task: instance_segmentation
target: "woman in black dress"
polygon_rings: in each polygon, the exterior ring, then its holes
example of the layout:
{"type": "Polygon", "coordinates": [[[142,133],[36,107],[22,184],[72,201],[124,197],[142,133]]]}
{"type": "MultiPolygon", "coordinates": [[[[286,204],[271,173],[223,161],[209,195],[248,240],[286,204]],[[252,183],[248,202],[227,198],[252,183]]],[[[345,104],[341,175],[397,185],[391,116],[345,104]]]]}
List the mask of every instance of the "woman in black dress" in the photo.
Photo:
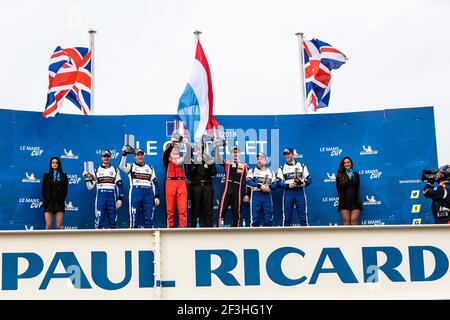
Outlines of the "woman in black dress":
{"type": "Polygon", "coordinates": [[[56,215],[56,229],[62,229],[63,214],[65,210],[65,202],[68,190],[68,180],[67,175],[62,171],[62,167],[60,159],[56,157],[52,157],[50,161],[49,172],[44,174],[42,185],[43,207],[44,205],[45,212],[46,230],[51,229],[52,225],[53,215],[56,215]]]}
{"type": "Polygon", "coordinates": [[[360,212],[362,211],[362,206],[359,199],[360,195],[360,178],[358,172],[353,171],[353,163],[350,157],[345,157],[340,161],[340,165],[338,170],[338,174],[336,178],[336,186],[339,197],[339,202],[338,211],[340,211],[344,225],[358,225],[360,212]]]}

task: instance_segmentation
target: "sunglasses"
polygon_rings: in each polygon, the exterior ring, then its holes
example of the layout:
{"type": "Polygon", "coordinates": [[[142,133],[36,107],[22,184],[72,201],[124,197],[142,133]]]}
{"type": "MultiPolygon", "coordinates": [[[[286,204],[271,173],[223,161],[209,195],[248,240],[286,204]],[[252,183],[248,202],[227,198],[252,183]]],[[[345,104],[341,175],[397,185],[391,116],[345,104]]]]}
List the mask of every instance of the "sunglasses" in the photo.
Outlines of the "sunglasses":
{"type": "Polygon", "coordinates": [[[111,158],[111,156],[109,155],[103,155],[103,158],[111,158]]]}

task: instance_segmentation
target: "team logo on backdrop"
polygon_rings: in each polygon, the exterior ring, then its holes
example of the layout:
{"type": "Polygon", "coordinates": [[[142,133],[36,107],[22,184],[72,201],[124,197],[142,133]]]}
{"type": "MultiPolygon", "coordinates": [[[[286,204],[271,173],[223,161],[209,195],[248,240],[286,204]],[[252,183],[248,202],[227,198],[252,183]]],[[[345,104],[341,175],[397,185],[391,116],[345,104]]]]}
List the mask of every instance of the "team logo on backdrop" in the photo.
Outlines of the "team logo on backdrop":
{"type": "Polygon", "coordinates": [[[74,154],[72,149],[64,149],[64,154],[61,155],[61,158],[68,159],[78,159],[79,156],[75,154],[74,154]]]}
{"type": "Polygon", "coordinates": [[[381,203],[381,201],[376,200],[375,196],[373,196],[373,195],[369,197],[370,196],[366,195],[366,199],[363,204],[364,205],[380,205],[381,203]]]}
{"type": "Polygon", "coordinates": [[[327,183],[332,183],[336,182],[336,174],[334,172],[330,174],[330,173],[327,172],[327,178],[324,179],[324,182],[327,183]]]}
{"type": "Polygon", "coordinates": [[[409,184],[416,183],[420,184],[423,182],[419,179],[413,179],[409,180],[399,180],[399,184],[409,184]]]}
{"type": "Polygon", "coordinates": [[[378,154],[378,150],[374,149],[372,146],[368,145],[367,148],[364,144],[362,147],[363,150],[360,153],[360,155],[373,155],[378,154]]]}
{"type": "Polygon", "coordinates": [[[30,156],[38,157],[42,156],[42,155],[44,151],[40,146],[31,146],[23,145],[18,147],[20,151],[25,151],[30,153],[30,156]]]}
{"type": "Polygon", "coordinates": [[[369,175],[369,178],[372,179],[379,179],[383,172],[378,169],[366,169],[364,170],[360,170],[359,173],[361,175],[369,175]]]}
{"type": "Polygon", "coordinates": [[[78,211],[79,209],[79,208],[73,205],[72,201],[68,201],[70,202],[65,202],[65,209],[68,211],[78,211]]]}
{"type": "Polygon", "coordinates": [[[323,197],[322,200],[323,203],[333,203],[333,206],[336,207],[339,205],[339,198],[338,196],[335,196],[331,197],[323,197]]]}
{"type": "Polygon", "coordinates": [[[29,225],[24,225],[24,229],[27,231],[33,231],[34,230],[34,226],[33,225],[27,226],[29,225]]]}
{"type": "MultiPolygon", "coordinates": [[[[118,158],[119,154],[120,154],[117,150],[113,149],[109,151],[111,152],[111,159],[115,159],[118,158]]],[[[101,153],[103,149],[97,149],[96,152],[97,155],[101,155],[101,153]]]]}
{"type": "Polygon", "coordinates": [[[318,150],[321,152],[325,152],[329,153],[331,157],[340,156],[342,153],[343,149],[339,147],[322,147],[318,150]]]}
{"type": "Polygon", "coordinates": [[[40,183],[40,179],[35,177],[34,173],[31,173],[25,172],[25,178],[22,179],[22,182],[27,183],[40,183]]]}
{"type": "Polygon", "coordinates": [[[19,198],[19,203],[25,203],[30,205],[29,209],[40,209],[42,206],[43,202],[38,198],[27,198],[21,197],[23,198],[19,198]]]}
{"type": "Polygon", "coordinates": [[[298,153],[296,149],[294,149],[294,158],[299,159],[304,157],[304,155],[299,153],[298,153]]]}
{"type": "Polygon", "coordinates": [[[68,174],[68,183],[71,184],[77,184],[81,181],[81,177],[80,177],[76,174],[68,174]]]}
{"type": "Polygon", "coordinates": [[[383,221],[380,219],[369,219],[367,220],[363,220],[359,223],[362,225],[385,225],[384,221],[383,221]]]}

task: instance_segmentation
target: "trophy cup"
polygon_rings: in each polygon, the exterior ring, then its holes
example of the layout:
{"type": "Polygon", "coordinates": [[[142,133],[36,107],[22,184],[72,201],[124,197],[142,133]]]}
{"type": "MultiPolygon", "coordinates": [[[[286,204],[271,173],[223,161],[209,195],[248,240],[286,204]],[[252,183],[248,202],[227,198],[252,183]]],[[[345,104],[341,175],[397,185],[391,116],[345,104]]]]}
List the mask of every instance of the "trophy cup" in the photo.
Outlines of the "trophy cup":
{"type": "Polygon", "coordinates": [[[263,183],[261,184],[268,186],[270,186],[272,181],[267,177],[269,177],[268,174],[266,174],[263,179],[263,183]]]}
{"type": "Polygon", "coordinates": [[[219,126],[221,125],[214,127],[213,131],[214,141],[215,144],[220,146],[224,146],[226,145],[224,129],[223,126],[219,126]]]}
{"type": "Polygon", "coordinates": [[[303,176],[303,172],[300,172],[298,167],[295,168],[294,183],[298,186],[300,186],[304,181],[303,176]]]}
{"type": "Polygon", "coordinates": [[[185,134],[184,126],[181,120],[174,120],[174,132],[173,130],[171,141],[180,143],[183,141],[185,134]]]}
{"type": "Polygon", "coordinates": [[[95,179],[96,181],[94,169],[94,165],[92,161],[85,161],[84,164],[84,171],[88,173],[84,175],[84,177],[86,182],[93,182],[95,179]]]}
{"type": "Polygon", "coordinates": [[[130,134],[125,134],[124,139],[124,145],[126,149],[125,152],[125,154],[134,154],[135,150],[134,147],[135,139],[134,135],[130,134]]]}

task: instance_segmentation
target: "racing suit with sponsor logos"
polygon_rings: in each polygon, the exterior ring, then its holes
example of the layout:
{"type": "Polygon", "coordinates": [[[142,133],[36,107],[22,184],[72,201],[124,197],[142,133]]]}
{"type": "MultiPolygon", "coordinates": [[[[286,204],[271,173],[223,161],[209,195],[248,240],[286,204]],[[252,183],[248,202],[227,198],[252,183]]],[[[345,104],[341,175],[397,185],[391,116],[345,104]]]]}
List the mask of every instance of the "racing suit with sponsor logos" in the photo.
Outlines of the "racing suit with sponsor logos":
{"type": "Polygon", "coordinates": [[[247,164],[237,161],[222,160],[224,161],[218,163],[223,166],[225,171],[225,175],[224,188],[219,205],[218,226],[220,226],[222,217],[224,219],[230,204],[233,212],[233,218],[232,227],[239,227],[240,219],[240,212],[242,201],[242,193],[247,172],[247,164]]]}
{"type": "Polygon", "coordinates": [[[165,191],[167,215],[167,227],[172,229],[175,225],[175,210],[178,209],[179,225],[180,228],[185,228],[187,225],[187,209],[188,195],[184,164],[184,156],[171,154],[174,145],[169,144],[163,154],[163,161],[166,172],[165,191]]]}
{"type": "Polygon", "coordinates": [[[251,200],[250,204],[251,214],[251,226],[256,227],[261,225],[261,213],[263,217],[263,226],[273,226],[273,205],[271,192],[263,192],[260,188],[264,185],[269,186],[270,190],[276,189],[277,185],[275,174],[271,172],[268,168],[261,169],[257,167],[254,169],[248,171],[246,184],[250,187],[251,193],[251,200]]]}
{"type": "Polygon", "coordinates": [[[104,222],[106,217],[108,218],[109,228],[117,228],[117,221],[116,200],[123,200],[123,186],[119,170],[110,165],[106,165],[102,164],[94,171],[95,181],[85,181],[88,190],[92,190],[96,184],[95,213],[95,229],[104,229],[104,222]]]}
{"type": "Polygon", "coordinates": [[[119,166],[121,170],[128,174],[130,181],[129,201],[130,219],[130,228],[137,228],[142,226],[145,228],[152,228],[154,224],[154,206],[155,198],[159,198],[159,193],[158,182],[156,177],[156,173],[153,167],[145,163],[141,165],[134,163],[130,164],[126,162],[126,156],[123,155],[119,166]],[[143,224],[141,225],[139,221],[143,215],[143,224]]]}
{"type": "Polygon", "coordinates": [[[299,221],[300,226],[307,226],[308,222],[307,215],[307,201],[304,187],[311,185],[311,178],[305,164],[300,163],[294,160],[292,164],[286,163],[280,167],[277,174],[277,181],[278,187],[284,189],[283,198],[283,226],[291,226],[292,222],[292,216],[294,207],[295,206],[299,221]],[[292,188],[288,186],[296,181],[302,182],[306,185],[303,187],[299,184],[292,188]]]}

